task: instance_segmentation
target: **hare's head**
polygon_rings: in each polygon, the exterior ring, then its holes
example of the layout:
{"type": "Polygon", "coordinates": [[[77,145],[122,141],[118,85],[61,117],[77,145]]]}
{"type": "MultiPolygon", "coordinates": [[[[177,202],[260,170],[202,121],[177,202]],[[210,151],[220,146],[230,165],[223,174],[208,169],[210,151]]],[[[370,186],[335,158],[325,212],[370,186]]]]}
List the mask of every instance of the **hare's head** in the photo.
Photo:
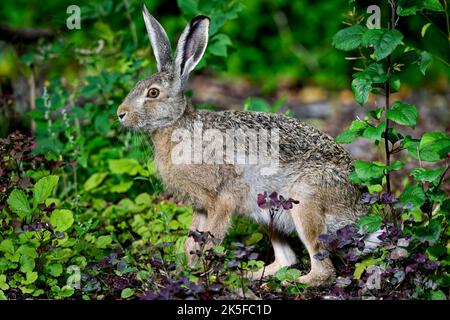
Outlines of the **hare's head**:
{"type": "Polygon", "coordinates": [[[157,63],[158,72],[147,78],[138,82],[118,108],[117,115],[122,125],[131,128],[141,128],[151,131],[171,125],[183,115],[187,105],[184,93],[187,83],[189,74],[195,67],[202,57],[206,48],[208,39],[209,18],[202,16],[195,17],[185,28],[178,42],[174,60],[169,40],[165,31],[158,21],[150,14],[144,4],[143,9],[144,21],[157,63]]]}

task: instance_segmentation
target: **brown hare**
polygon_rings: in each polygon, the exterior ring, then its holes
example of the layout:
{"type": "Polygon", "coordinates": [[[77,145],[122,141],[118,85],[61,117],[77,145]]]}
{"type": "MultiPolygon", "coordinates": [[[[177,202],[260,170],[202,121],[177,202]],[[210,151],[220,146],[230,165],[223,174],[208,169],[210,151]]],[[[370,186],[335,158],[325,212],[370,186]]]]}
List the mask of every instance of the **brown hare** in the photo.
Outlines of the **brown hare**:
{"type": "MultiPolygon", "coordinates": [[[[293,250],[284,238],[285,234],[296,231],[307,250],[311,260],[311,272],[300,277],[297,281],[315,286],[331,283],[335,278],[334,268],[329,258],[319,259],[314,258],[323,248],[318,236],[347,222],[355,221],[359,211],[363,210],[359,189],[350,183],[347,176],[352,167],[352,160],[349,154],[329,136],[298,120],[278,114],[235,111],[214,112],[203,110],[194,110],[188,97],[184,94],[190,73],[201,59],[207,46],[209,26],[210,21],[207,17],[199,16],[193,19],[184,30],[178,42],[174,58],[166,32],[157,20],[143,6],[143,14],[146,27],[157,63],[158,72],[138,82],[116,111],[122,125],[129,128],[138,128],[149,133],[153,141],[155,162],[157,171],[165,185],[176,194],[191,202],[194,209],[191,230],[208,231],[216,238],[221,239],[225,237],[233,213],[243,214],[262,224],[267,224],[271,221],[268,212],[257,205],[257,195],[264,192],[277,192],[300,202],[282,213],[274,222],[275,231],[271,240],[274,249],[275,261],[265,268],[264,275],[273,275],[281,267],[295,264],[297,260],[293,250]],[[230,161],[221,161],[214,155],[205,158],[205,150],[200,149],[208,142],[216,141],[215,151],[221,150],[225,142],[234,141],[247,131],[256,132],[271,131],[277,143],[276,157],[266,163],[236,163],[233,152],[230,161]],[[181,138],[183,134],[195,138],[196,132],[205,132],[209,130],[210,134],[201,142],[199,150],[183,141],[186,155],[194,157],[193,161],[179,160],[181,138]],[[263,172],[268,163],[273,166],[274,172],[263,172]]],[[[185,242],[186,253],[191,262],[193,258],[190,253],[195,247],[195,241],[190,237],[185,242]]],[[[260,138],[260,146],[268,142],[271,137],[260,138]]],[[[260,270],[253,275],[255,279],[261,276],[260,270]]],[[[249,151],[250,147],[246,145],[245,150],[249,151]]]]}

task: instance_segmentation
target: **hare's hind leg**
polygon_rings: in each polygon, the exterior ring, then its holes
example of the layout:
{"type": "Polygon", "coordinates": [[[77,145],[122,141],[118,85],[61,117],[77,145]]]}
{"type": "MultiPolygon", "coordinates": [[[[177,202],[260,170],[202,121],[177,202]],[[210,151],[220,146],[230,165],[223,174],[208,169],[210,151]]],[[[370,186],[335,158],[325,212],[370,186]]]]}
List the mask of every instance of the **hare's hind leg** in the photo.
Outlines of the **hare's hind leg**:
{"type": "Polygon", "coordinates": [[[294,252],[282,234],[275,230],[273,230],[271,238],[272,245],[274,250],[275,260],[274,262],[252,274],[252,280],[259,280],[263,276],[268,276],[273,275],[281,268],[285,266],[289,266],[295,264],[297,260],[294,252]]]}
{"type": "Polygon", "coordinates": [[[306,248],[310,257],[311,265],[311,269],[309,273],[299,278],[298,281],[312,286],[326,285],[335,281],[335,271],[331,260],[327,257],[320,260],[314,256],[323,250],[323,246],[319,239],[319,235],[326,233],[326,228],[323,211],[320,204],[313,199],[310,195],[302,195],[300,194],[297,196],[292,197],[300,202],[291,209],[291,213],[298,235],[306,248]]]}

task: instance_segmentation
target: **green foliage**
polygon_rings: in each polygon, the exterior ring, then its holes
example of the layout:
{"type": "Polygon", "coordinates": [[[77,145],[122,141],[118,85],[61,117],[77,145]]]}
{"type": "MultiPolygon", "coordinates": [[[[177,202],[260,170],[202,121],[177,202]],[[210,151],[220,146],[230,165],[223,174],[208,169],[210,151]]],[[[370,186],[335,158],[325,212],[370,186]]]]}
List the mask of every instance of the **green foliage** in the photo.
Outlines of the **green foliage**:
{"type": "MultiPolygon", "coordinates": [[[[427,252],[430,259],[442,266],[435,274],[427,274],[431,281],[437,281],[437,285],[431,290],[415,283],[413,297],[429,299],[447,299],[442,290],[435,290],[440,285],[448,287],[442,279],[448,277],[448,240],[448,196],[442,189],[446,182],[446,174],[449,168],[450,137],[445,132],[424,132],[421,137],[415,138],[405,134],[403,127],[415,128],[419,120],[419,110],[415,105],[401,101],[391,102],[391,93],[399,90],[401,86],[400,79],[407,68],[416,64],[420,73],[424,75],[432,60],[432,54],[410,46],[411,39],[406,38],[401,31],[397,29],[397,16],[405,16],[416,15],[426,10],[442,12],[443,8],[439,1],[416,0],[414,1],[398,1],[395,7],[392,1],[390,10],[392,15],[389,28],[369,29],[357,23],[338,32],[332,40],[335,48],[346,51],[358,50],[364,67],[361,71],[354,73],[352,84],[355,101],[365,109],[368,118],[354,120],[348,129],[339,134],[337,141],[341,143],[350,143],[359,138],[367,138],[377,145],[383,144],[385,163],[356,160],[350,178],[354,183],[366,186],[369,192],[363,195],[364,202],[371,205],[369,213],[361,217],[358,222],[359,226],[368,232],[383,231],[381,257],[369,256],[355,264],[353,279],[361,279],[372,265],[386,271],[390,264],[402,269],[397,262],[411,256],[410,264],[405,269],[407,273],[416,268],[419,262],[427,260],[421,252],[427,245],[431,247],[427,252]],[[386,247],[386,238],[397,238],[401,232],[409,236],[413,244],[408,241],[395,244],[388,260],[382,258],[393,248],[386,247]],[[400,171],[404,175],[407,167],[410,178],[404,178],[401,182],[403,190],[393,190],[393,171],[400,171]],[[370,108],[368,103],[370,94],[382,95],[386,104],[382,107],[370,108]],[[439,163],[435,166],[429,166],[425,162],[439,163]]],[[[423,37],[430,25],[423,25],[422,35],[423,37]]]]}

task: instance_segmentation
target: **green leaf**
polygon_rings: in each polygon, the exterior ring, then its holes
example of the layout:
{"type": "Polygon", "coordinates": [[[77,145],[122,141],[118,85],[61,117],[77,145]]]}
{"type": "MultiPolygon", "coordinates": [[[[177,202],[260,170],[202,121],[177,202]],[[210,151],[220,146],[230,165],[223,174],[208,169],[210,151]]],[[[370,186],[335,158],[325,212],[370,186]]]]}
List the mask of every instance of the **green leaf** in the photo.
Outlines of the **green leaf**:
{"type": "Polygon", "coordinates": [[[39,180],[34,187],[33,191],[34,197],[34,204],[37,205],[45,202],[46,199],[51,195],[57,184],[59,179],[59,177],[54,175],[50,175],[39,180]]]}
{"type": "Polygon", "coordinates": [[[21,218],[27,217],[28,216],[32,214],[32,210],[31,209],[27,198],[25,194],[22,190],[14,189],[9,196],[7,200],[10,209],[21,218]]]}
{"type": "Polygon", "coordinates": [[[8,290],[9,288],[9,286],[7,282],[6,275],[2,275],[4,274],[0,275],[0,290],[8,290]]]}
{"type": "Polygon", "coordinates": [[[245,244],[248,245],[254,245],[259,242],[259,241],[263,239],[263,234],[259,232],[255,232],[253,233],[245,239],[245,244]]]}
{"type": "Polygon", "coordinates": [[[38,273],[36,272],[30,272],[26,273],[26,278],[23,282],[22,280],[22,284],[27,285],[35,282],[36,281],[38,277],[38,273]]]}
{"type": "Polygon", "coordinates": [[[378,214],[369,214],[362,217],[358,220],[358,224],[368,232],[371,233],[376,231],[380,229],[382,222],[383,218],[378,214]]]}
{"type": "Polygon", "coordinates": [[[62,265],[58,263],[54,264],[52,263],[46,268],[50,275],[55,276],[53,277],[58,277],[63,273],[63,269],[62,265]]]}
{"type": "Polygon", "coordinates": [[[415,237],[419,240],[427,241],[428,242],[430,246],[432,246],[439,240],[441,232],[442,232],[442,227],[439,221],[435,220],[431,220],[429,224],[426,226],[418,226],[413,228],[412,230],[414,237],[415,237]]]}
{"type": "Polygon", "coordinates": [[[391,164],[392,165],[386,166],[385,165],[385,169],[388,171],[394,171],[399,170],[403,168],[404,164],[402,161],[398,160],[396,160],[396,161],[391,164]]]}
{"type": "Polygon", "coordinates": [[[352,84],[351,84],[355,99],[358,104],[362,106],[368,101],[368,97],[370,92],[372,89],[372,85],[371,81],[365,78],[356,78],[352,80],[352,84]]]}
{"type": "Polygon", "coordinates": [[[447,297],[445,293],[441,290],[433,290],[435,291],[431,291],[429,297],[430,300],[447,300],[447,297]]]}
{"type": "Polygon", "coordinates": [[[122,182],[118,184],[114,185],[110,187],[110,192],[117,193],[123,193],[127,191],[132,187],[133,183],[133,181],[128,181],[130,182],[122,182]]]}
{"type": "Polygon", "coordinates": [[[397,46],[402,42],[403,36],[401,32],[395,29],[390,30],[384,29],[368,29],[363,35],[362,40],[362,44],[367,47],[372,45],[374,48],[374,52],[377,62],[385,58],[392,53],[397,46]]]}
{"type": "Polygon", "coordinates": [[[415,105],[399,102],[401,101],[395,101],[390,109],[386,113],[386,117],[391,120],[401,125],[407,126],[413,128],[417,125],[418,113],[415,105]]]}
{"type": "Polygon", "coordinates": [[[428,132],[423,135],[419,145],[420,154],[420,158],[422,161],[435,162],[447,157],[450,152],[450,136],[449,136],[442,132],[428,132]]]}
{"type": "Polygon", "coordinates": [[[376,264],[378,261],[378,260],[373,258],[369,258],[364,260],[359,263],[356,263],[355,266],[354,274],[353,275],[354,279],[360,279],[364,271],[369,267],[376,264]]]}
{"type": "Polygon", "coordinates": [[[383,112],[383,108],[377,108],[374,110],[367,110],[367,113],[371,116],[376,120],[380,120],[383,112]]]}
{"type": "Polygon", "coordinates": [[[227,57],[227,47],[232,45],[232,43],[230,39],[227,35],[223,34],[216,34],[211,40],[211,45],[208,45],[208,52],[209,52],[214,55],[222,57],[227,57]]]}
{"type": "Polygon", "coordinates": [[[425,51],[420,52],[420,56],[419,67],[422,74],[425,75],[427,69],[433,60],[432,55],[425,51]]]}
{"type": "Polygon", "coordinates": [[[412,205],[412,207],[418,207],[422,206],[425,202],[426,198],[425,194],[421,186],[417,184],[411,184],[406,187],[402,193],[399,198],[400,203],[404,204],[405,205],[412,205]]]}
{"type": "Polygon", "coordinates": [[[345,130],[340,133],[336,139],[338,143],[346,144],[350,143],[361,136],[365,129],[369,127],[369,125],[366,121],[358,120],[354,120],[349,128],[350,129],[345,130]]]}
{"type": "Polygon", "coordinates": [[[371,162],[356,160],[354,164],[355,170],[355,172],[358,177],[364,181],[368,180],[377,179],[382,179],[384,176],[384,166],[371,162]]]}
{"type": "Polygon", "coordinates": [[[18,254],[28,256],[34,259],[38,257],[38,254],[35,248],[29,245],[22,245],[17,249],[17,253],[20,253],[18,254]]]}
{"type": "Polygon", "coordinates": [[[442,12],[444,9],[438,0],[399,0],[397,6],[397,14],[400,16],[404,16],[415,15],[416,13],[425,9],[432,11],[438,11],[442,12]]]}
{"type": "Polygon", "coordinates": [[[50,217],[50,221],[54,228],[58,231],[63,232],[70,228],[72,225],[74,221],[74,219],[72,211],[65,209],[55,209],[50,217]]]}
{"type": "Polygon", "coordinates": [[[35,260],[31,257],[26,255],[22,255],[20,258],[20,262],[21,268],[20,266],[20,271],[24,273],[30,273],[34,270],[35,266],[35,260]]]}
{"type": "Polygon", "coordinates": [[[406,136],[402,142],[402,147],[406,149],[407,149],[409,155],[415,159],[418,160],[419,158],[419,146],[420,140],[411,138],[410,136],[406,136]]]}
{"type": "Polygon", "coordinates": [[[13,242],[9,239],[4,239],[0,244],[0,251],[5,253],[14,254],[14,247],[13,242]]]}
{"type": "Polygon", "coordinates": [[[126,288],[121,291],[121,297],[122,299],[126,299],[132,297],[134,294],[134,290],[130,288],[126,288]]]}
{"type": "Polygon", "coordinates": [[[387,79],[387,73],[383,64],[381,63],[372,63],[361,72],[355,73],[353,76],[356,78],[364,78],[368,80],[372,83],[382,83],[386,81],[387,79]]]}
{"type": "Polygon", "coordinates": [[[187,16],[194,16],[196,13],[197,15],[198,7],[198,1],[194,0],[177,0],[177,2],[178,6],[183,14],[187,16]]]}
{"type": "Polygon", "coordinates": [[[373,141],[381,141],[383,132],[385,131],[386,127],[386,122],[382,121],[377,127],[371,126],[365,129],[362,136],[369,139],[373,141]]]}
{"type": "Polygon", "coordinates": [[[361,25],[354,25],[350,27],[341,30],[335,34],[332,40],[332,44],[336,49],[345,51],[349,51],[357,48],[361,43],[364,32],[366,32],[367,28],[361,25]]]}
{"type": "Polygon", "coordinates": [[[87,193],[88,192],[94,189],[100,185],[106,177],[107,175],[107,173],[94,173],[94,174],[90,176],[88,180],[84,183],[84,189],[87,193]]]}
{"type": "Polygon", "coordinates": [[[427,31],[427,29],[432,25],[431,21],[430,23],[428,23],[424,25],[423,26],[421,30],[421,34],[422,38],[426,36],[425,35],[427,31]]]}
{"type": "Polygon", "coordinates": [[[148,176],[148,173],[140,164],[136,159],[113,159],[108,161],[109,168],[112,173],[117,174],[121,174],[125,173],[133,176],[139,173],[140,174],[144,176],[148,176]]]}
{"type": "Polygon", "coordinates": [[[441,167],[439,168],[434,170],[430,169],[420,168],[416,168],[410,173],[411,177],[412,175],[416,181],[425,182],[436,182],[444,171],[446,167],[441,167]]]}
{"type": "Polygon", "coordinates": [[[100,236],[95,242],[96,247],[99,248],[103,249],[105,248],[112,243],[112,237],[109,235],[103,235],[105,236],[100,236]]]}
{"type": "Polygon", "coordinates": [[[70,297],[73,295],[74,291],[74,289],[69,286],[66,285],[65,287],[64,285],[58,293],[58,296],[61,297],[65,298],[70,297]]]}

